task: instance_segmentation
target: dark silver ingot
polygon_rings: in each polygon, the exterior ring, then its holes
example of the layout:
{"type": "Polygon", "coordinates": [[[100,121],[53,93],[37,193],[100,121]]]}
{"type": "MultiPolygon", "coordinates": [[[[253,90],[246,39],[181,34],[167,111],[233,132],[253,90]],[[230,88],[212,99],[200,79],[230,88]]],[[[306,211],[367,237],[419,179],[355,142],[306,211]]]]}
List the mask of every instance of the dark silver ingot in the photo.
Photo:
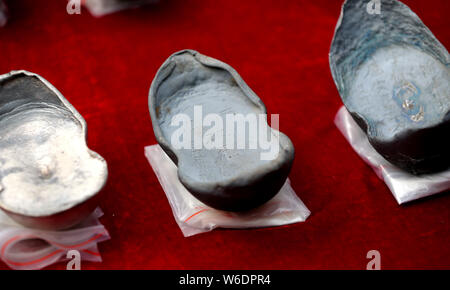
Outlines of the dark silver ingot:
{"type": "Polygon", "coordinates": [[[442,171],[450,168],[450,58],[447,50],[417,16],[404,4],[395,0],[381,0],[381,14],[370,14],[367,9],[368,1],[354,0],[347,0],[343,6],[330,51],[330,63],[332,74],[344,104],[360,127],[365,131],[372,146],[391,163],[413,174],[421,174],[442,171]]]}
{"type": "MultiPolygon", "coordinates": [[[[279,146],[278,154],[272,160],[261,160],[261,154],[264,150],[260,148],[250,150],[248,145],[245,149],[232,148],[214,149],[176,148],[171,142],[174,131],[178,129],[170,124],[178,114],[188,114],[192,127],[187,133],[196,136],[194,106],[201,106],[203,115],[216,114],[224,121],[227,115],[239,114],[246,115],[251,114],[267,116],[265,106],[258,97],[247,85],[234,69],[222,62],[191,50],[185,50],[176,53],[169,57],[159,70],[152,84],[149,95],[149,108],[155,134],[158,143],[178,167],[178,176],[181,182],[197,199],[214,208],[230,211],[240,211],[252,209],[266,202],[276,195],[286,180],[294,158],[294,148],[288,137],[268,126],[266,121],[259,125],[270,134],[279,134],[276,142],[279,146]]],[[[250,128],[244,138],[247,144],[250,128]]],[[[225,142],[225,133],[220,130],[225,142]]]]}
{"type": "Polygon", "coordinates": [[[107,178],[107,166],[105,160],[98,154],[88,149],[86,142],[86,124],[84,119],[54,87],[40,76],[26,71],[14,71],[0,77],[0,208],[16,221],[28,227],[56,230],[68,228],[80,222],[95,209],[97,193],[103,188],[107,178]]]}

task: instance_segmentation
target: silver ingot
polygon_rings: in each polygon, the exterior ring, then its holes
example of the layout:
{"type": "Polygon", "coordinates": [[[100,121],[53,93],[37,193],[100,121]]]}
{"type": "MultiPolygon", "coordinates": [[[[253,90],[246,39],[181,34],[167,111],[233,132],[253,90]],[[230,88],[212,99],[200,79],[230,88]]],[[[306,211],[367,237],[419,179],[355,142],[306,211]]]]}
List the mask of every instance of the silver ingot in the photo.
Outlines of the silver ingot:
{"type": "Polygon", "coordinates": [[[381,0],[379,6],[370,7],[377,1],[346,0],[342,8],[342,12],[335,33],[330,52],[330,65],[333,77],[344,104],[354,119],[367,135],[372,146],[386,159],[393,164],[413,174],[421,174],[442,171],[448,169],[450,165],[450,94],[450,57],[448,51],[422,22],[417,15],[401,2],[396,0],[381,0]]]}
{"type": "Polygon", "coordinates": [[[171,55],[160,68],[153,81],[149,95],[149,109],[156,138],[161,147],[178,167],[178,176],[182,184],[198,199],[213,208],[230,211],[243,211],[258,207],[276,195],[286,180],[294,160],[294,146],[288,137],[268,125],[266,109],[263,103],[232,67],[220,61],[191,50],[184,50],[171,55]],[[237,130],[225,133],[227,125],[221,126],[208,126],[204,135],[202,125],[196,122],[196,108],[200,110],[200,115],[217,117],[213,123],[217,124],[231,116],[253,117],[264,116],[264,121],[258,124],[260,131],[249,124],[249,128],[245,134],[237,135],[237,130]],[[198,147],[189,141],[190,148],[175,146],[173,138],[179,130],[173,124],[180,115],[188,116],[189,128],[183,132],[193,138],[209,136],[213,142],[221,138],[223,146],[208,148],[202,144],[198,147]],[[241,149],[223,144],[231,140],[232,145],[236,143],[249,144],[257,139],[250,132],[258,134],[261,138],[263,131],[270,137],[271,145],[279,149],[271,158],[265,159],[261,157],[265,149],[258,146],[252,149],[247,146],[241,149]]]}
{"type": "Polygon", "coordinates": [[[96,208],[96,197],[107,181],[107,165],[105,160],[98,154],[88,149],[86,142],[86,122],[82,117],[57,89],[39,75],[25,71],[15,71],[0,76],[0,208],[17,222],[29,227],[56,230],[68,228],[80,222],[96,208]]]}

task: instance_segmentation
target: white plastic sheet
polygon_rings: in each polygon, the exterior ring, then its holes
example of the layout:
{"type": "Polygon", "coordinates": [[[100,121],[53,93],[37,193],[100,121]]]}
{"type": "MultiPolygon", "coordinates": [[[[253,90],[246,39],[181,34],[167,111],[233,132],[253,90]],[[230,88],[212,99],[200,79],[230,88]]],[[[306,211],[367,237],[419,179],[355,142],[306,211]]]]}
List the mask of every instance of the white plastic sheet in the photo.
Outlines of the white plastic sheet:
{"type": "Polygon", "coordinates": [[[212,208],[204,204],[191,195],[178,179],[176,166],[165,153],[159,145],[145,147],[145,154],[159,180],[172,208],[173,214],[184,236],[186,237],[210,231],[216,228],[253,228],[278,226],[305,221],[311,213],[292,189],[288,180],[277,195],[265,204],[260,207],[250,211],[239,213],[221,211],[212,208]]]}
{"type": "Polygon", "coordinates": [[[77,226],[69,230],[61,231],[46,231],[27,228],[16,223],[0,210],[0,259],[12,269],[25,270],[30,270],[41,269],[49,265],[62,261],[67,260],[67,253],[71,250],[77,250],[80,254],[81,261],[101,262],[102,260],[97,245],[100,242],[110,239],[109,234],[102,224],[97,220],[104,214],[98,207],[88,218],[77,226]]]}
{"type": "Polygon", "coordinates": [[[367,164],[371,166],[376,173],[378,177],[384,181],[391,191],[398,203],[401,204],[435,194],[443,192],[450,189],[450,170],[444,172],[433,174],[417,176],[411,174],[391,164],[378,153],[370,144],[366,135],[353,119],[353,118],[343,105],[339,110],[335,118],[335,124],[356,152],[367,164]]]}

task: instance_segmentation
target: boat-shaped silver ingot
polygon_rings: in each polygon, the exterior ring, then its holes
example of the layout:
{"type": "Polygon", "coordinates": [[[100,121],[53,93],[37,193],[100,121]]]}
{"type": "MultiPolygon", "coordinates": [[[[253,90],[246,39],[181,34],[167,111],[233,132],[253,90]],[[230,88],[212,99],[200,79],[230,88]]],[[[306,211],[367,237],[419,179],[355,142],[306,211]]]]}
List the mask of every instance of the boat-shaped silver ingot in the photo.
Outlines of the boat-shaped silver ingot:
{"type": "Polygon", "coordinates": [[[252,209],[266,202],[276,195],[286,180],[294,158],[294,146],[288,137],[268,125],[265,106],[259,98],[247,85],[234,69],[220,61],[206,56],[192,50],[185,50],[176,53],[169,57],[159,70],[152,84],[149,95],[149,107],[155,135],[158,143],[178,167],[178,176],[182,184],[198,199],[213,208],[230,211],[240,211],[252,209]],[[249,119],[244,134],[238,135],[238,128],[233,132],[234,124],[228,120],[237,121],[238,116],[249,119]],[[250,141],[261,141],[265,131],[269,137],[271,146],[250,146],[250,141]],[[257,131],[253,121],[262,116],[263,121],[258,123],[258,136],[251,134],[257,131]],[[276,149],[270,157],[265,155],[268,147],[276,149]],[[188,140],[183,147],[176,143],[181,139],[188,140]],[[185,127],[177,125],[178,121],[184,121],[185,127]],[[180,128],[184,136],[177,138],[180,128]],[[241,148],[237,143],[246,144],[241,148]],[[209,141],[217,146],[209,146],[209,141]]]}
{"type": "Polygon", "coordinates": [[[0,208],[17,222],[29,227],[56,230],[68,228],[77,224],[95,209],[97,193],[102,189],[107,179],[107,165],[105,160],[98,154],[88,149],[86,142],[86,124],[84,119],[64,97],[48,82],[38,75],[24,71],[14,71],[0,77],[0,208]]]}
{"type": "Polygon", "coordinates": [[[421,174],[442,171],[450,167],[450,76],[450,59],[448,51],[422,22],[416,14],[400,1],[392,0],[371,1],[347,0],[342,7],[342,12],[335,33],[330,52],[330,63],[332,74],[344,104],[360,127],[365,131],[372,146],[389,162],[413,174],[421,174]]]}

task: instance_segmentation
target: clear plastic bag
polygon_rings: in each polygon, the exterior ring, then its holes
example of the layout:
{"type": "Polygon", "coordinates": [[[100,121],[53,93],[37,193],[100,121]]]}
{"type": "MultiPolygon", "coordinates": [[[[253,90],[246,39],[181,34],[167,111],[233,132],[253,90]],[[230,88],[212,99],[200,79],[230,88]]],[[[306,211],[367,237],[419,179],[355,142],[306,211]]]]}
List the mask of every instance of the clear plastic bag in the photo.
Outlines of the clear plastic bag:
{"type": "Polygon", "coordinates": [[[86,0],[82,2],[90,12],[94,16],[98,17],[126,9],[135,8],[144,5],[154,3],[160,0],[134,0],[130,1],[116,0],[86,0]]]}
{"type": "Polygon", "coordinates": [[[335,124],[356,152],[367,164],[371,166],[376,173],[378,177],[384,181],[391,191],[398,203],[401,204],[408,202],[445,191],[450,188],[450,170],[439,173],[426,175],[416,176],[402,170],[390,163],[379,154],[370,144],[366,135],[353,119],[353,118],[343,105],[339,110],[334,120],[335,124]]]}
{"type": "Polygon", "coordinates": [[[145,147],[145,154],[159,180],[168,199],[175,218],[184,236],[186,237],[209,231],[219,227],[224,228],[253,228],[277,226],[295,223],[305,221],[311,213],[298,197],[297,197],[288,179],[277,195],[267,203],[253,210],[241,213],[227,212],[214,209],[204,204],[191,195],[181,183],[178,178],[177,173],[177,167],[164,152],[159,145],[145,147]]]}
{"type": "Polygon", "coordinates": [[[100,208],[97,208],[89,217],[77,226],[69,230],[61,231],[46,231],[27,228],[16,223],[0,210],[0,257],[11,269],[28,270],[41,269],[49,265],[62,261],[67,260],[67,253],[71,250],[77,250],[80,254],[81,261],[101,262],[102,260],[97,245],[100,242],[110,239],[109,234],[103,225],[98,220],[103,214],[100,208]]]}

